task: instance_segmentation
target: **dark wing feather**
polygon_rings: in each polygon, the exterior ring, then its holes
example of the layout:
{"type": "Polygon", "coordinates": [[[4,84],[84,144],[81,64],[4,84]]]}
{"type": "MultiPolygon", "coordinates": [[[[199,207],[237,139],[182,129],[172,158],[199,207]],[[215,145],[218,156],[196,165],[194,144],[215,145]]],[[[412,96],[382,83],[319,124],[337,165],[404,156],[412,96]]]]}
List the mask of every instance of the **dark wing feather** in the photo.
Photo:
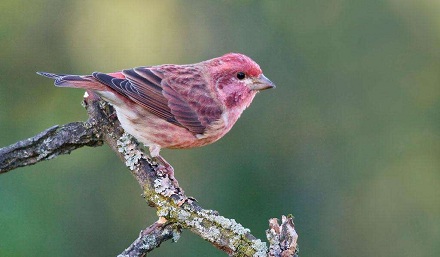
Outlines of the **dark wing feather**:
{"type": "Polygon", "coordinates": [[[147,110],[161,118],[173,124],[186,128],[195,135],[204,133],[207,126],[211,122],[200,121],[195,106],[188,101],[188,96],[182,95],[170,86],[167,79],[159,71],[146,67],[141,67],[122,71],[125,79],[116,78],[107,74],[96,72],[92,76],[102,83],[146,108],[147,110]]]}
{"type": "Polygon", "coordinates": [[[172,88],[167,84],[164,88],[163,94],[168,100],[168,105],[170,108],[172,113],[180,123],[190,131],[195,134],[203,134],[206,128],[206,126],[201,123],[199,119],[198,115],[195,110],[191,108],[188,102],[172,88]]]}

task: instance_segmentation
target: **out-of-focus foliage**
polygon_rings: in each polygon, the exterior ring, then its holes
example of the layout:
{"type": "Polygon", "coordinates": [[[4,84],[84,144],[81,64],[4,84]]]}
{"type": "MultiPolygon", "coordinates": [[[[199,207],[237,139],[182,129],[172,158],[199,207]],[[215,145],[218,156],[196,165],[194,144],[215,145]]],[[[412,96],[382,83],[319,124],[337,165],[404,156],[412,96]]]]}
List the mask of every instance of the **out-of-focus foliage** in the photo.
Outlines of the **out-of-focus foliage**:
{"type": "MultiPolygon", "coordinates": [[[[0,145],[4,146],[31,136],[52,125],[87,119],[80,104],[83,92],[79,90],[55,88],[50,80],[37,76],[36,71],[71,73],[109,72],[135,66],[168,63],[191,63],[215,57],[231,51],[247,54],[260,64],[266,76],[277,84],[277,89],[262,92],[228,135],[216,144],[198,149],[181,151],[162,151],[166,159],[174,165],[180,184],[206,208],[213,208],[249,227],[256,236],[263,238],[268,218],[294,213],[302,256],[440,256],[440,2],[427,0],[411,1],[407,0],[253,1],[42,1],[1,0],[0,10],[0,145]]],[[[141,199],[139,186],[107,146],[94,149],[81,149],[52,161],[16,170],[0,176],[0,256],[114,256],[131,243],[140,230],[155,220],[155,212],[141,199]]],[[[177,244],[166,243],[150,256],[225,256],[189,232],[185,232],[177,244]]]]}

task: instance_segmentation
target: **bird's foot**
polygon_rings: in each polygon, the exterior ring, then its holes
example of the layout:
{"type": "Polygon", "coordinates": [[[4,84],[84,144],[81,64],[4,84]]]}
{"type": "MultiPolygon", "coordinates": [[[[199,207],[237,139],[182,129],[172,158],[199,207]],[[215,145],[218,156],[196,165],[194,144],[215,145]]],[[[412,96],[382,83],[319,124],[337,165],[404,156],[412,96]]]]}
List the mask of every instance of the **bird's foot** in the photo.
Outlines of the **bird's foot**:
{"type": "Polygon", "coordinates": [[[176,191],[175,193],[177,194],[182,193],[183,195],[183,191],[180,187],[177,180],[174,175],[174,169],[164,158],[159,155],[155,157],[154,158],[158,164],[157,169],[157,175],[163,177],[167,177],[171,182],[176,191]]]}
{"type": "Polygon", "coordinates": [[[174,172],[174,168],[164,159],[160,156],[155,157],[158,167],[157,171],[158,175],[162,176],[166,175],[170,177],[170,179],[174,179],[175,181],[174,172]]]}

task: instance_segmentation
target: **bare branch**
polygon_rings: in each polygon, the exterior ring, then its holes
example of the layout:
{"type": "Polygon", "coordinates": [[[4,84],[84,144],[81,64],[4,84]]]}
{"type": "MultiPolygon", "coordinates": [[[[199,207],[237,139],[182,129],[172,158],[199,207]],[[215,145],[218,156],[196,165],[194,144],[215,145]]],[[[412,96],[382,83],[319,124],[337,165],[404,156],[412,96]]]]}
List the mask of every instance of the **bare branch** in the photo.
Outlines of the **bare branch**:
{"type": "Polygon", "coordinates": [[[8,171],[19,167],[28,166],[44,160],[49,160],[63,154],[67,154],[76,149],[85,146],[99,146],[103,144],[92,127],[85,122],[73,122],[60,127],[56,126],[49,128],[35,136],[0,149],[0,173],[4,173],[8,171]]]}

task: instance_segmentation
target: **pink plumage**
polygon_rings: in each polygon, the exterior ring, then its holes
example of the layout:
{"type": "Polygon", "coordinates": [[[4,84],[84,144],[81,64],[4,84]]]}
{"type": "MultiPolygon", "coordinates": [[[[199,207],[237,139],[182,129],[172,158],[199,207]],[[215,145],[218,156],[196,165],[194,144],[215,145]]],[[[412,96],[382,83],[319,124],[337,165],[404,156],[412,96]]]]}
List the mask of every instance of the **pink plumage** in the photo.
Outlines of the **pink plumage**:
{"type": "Polygon", "coordinates": [[[197,147],[212,143],[224,136],[232,127],[245,109],[250,105],[256,93],[262,90],[275,87],[273,83],[264,76],[258,64],[243,54],[231,53],[220,57],[194,64],[182,65],[175,65],[169,64],[146,67],[139,67],[108,74],[95,72],[91,75],[69,75],[40,72],[38,74],[55,79],[55,86],[81,88],[94,91],[106,101],[113,105],[124,130],[149,147],[152,157],[159,157],[160,148],[188,148],[197,147]]]}

